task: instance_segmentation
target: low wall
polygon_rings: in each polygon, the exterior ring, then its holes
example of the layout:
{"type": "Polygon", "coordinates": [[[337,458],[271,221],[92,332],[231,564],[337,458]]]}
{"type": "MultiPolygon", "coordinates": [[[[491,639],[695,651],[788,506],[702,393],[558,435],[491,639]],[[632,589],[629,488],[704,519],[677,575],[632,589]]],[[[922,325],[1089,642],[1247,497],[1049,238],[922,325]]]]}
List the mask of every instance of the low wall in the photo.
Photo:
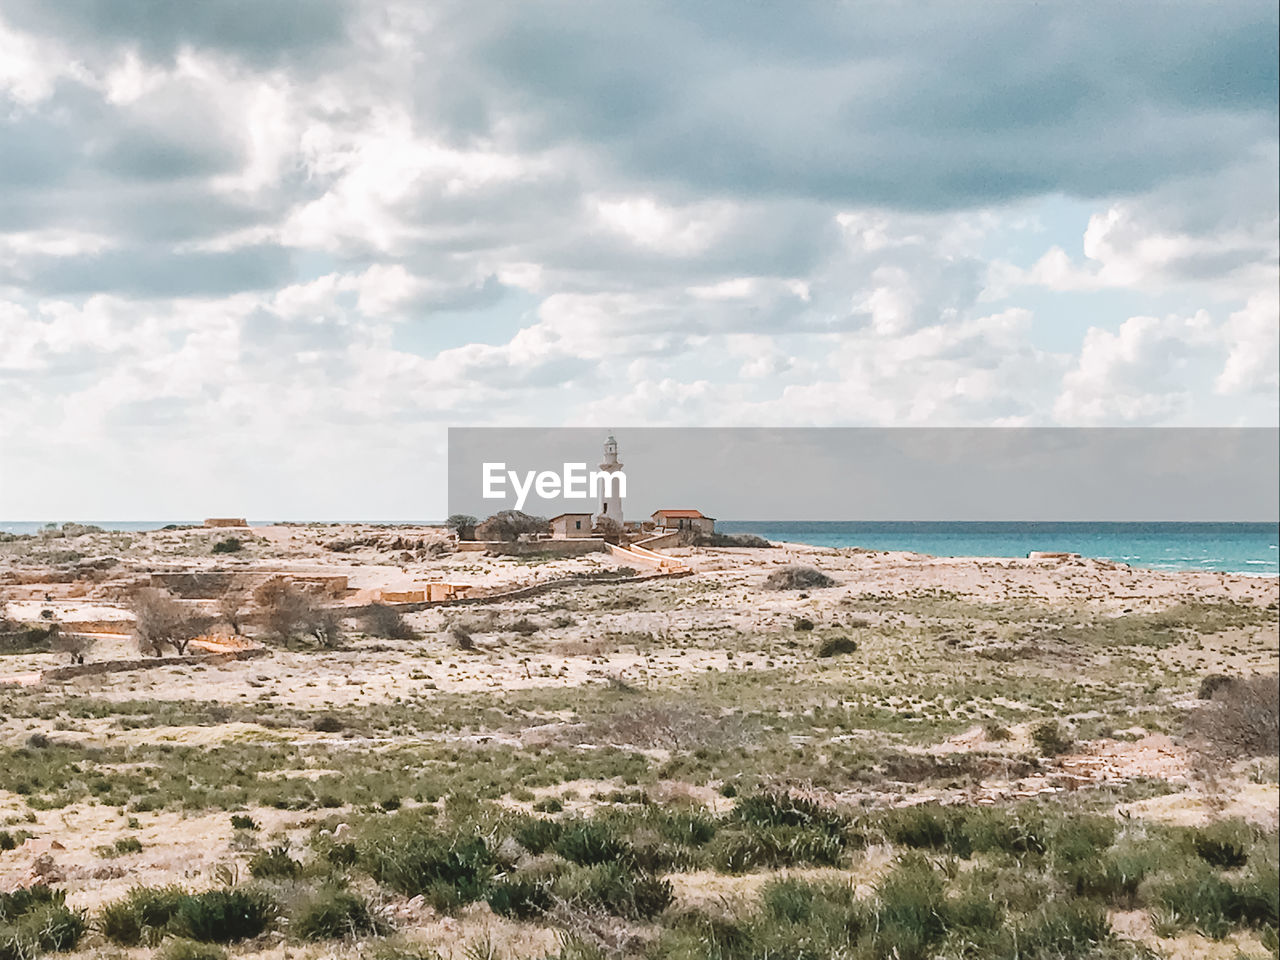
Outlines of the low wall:
{"type": "Polygon", "coordinates": [[[528,542],[486,541],[466,541],[458,543],[457,547],[460,552],[488,552],[496,555],[513,556],[553,555],[557,556],[574,557],[596,552],[604,552],[606,547],[605,541],[595,538],[576,538],[561,540],[545,540],[528,542]]]}
{"type": "Polygon", "coordinates": [[[680,546],[680,531],[674,531],[669,533],[661,534],[637,541],[632,545],[652,549],[659,549],[680,546]]]}
{"type": "Polygon", "coordinates": [[[39,677],[40,682],[59,682],[82,677],[167,666],[213,665],[252,658],[266,655],[269,651],[263,647],[252,647],[241,650],[212,654],[140,658],[124,660],[107,660],[69,666],[52,668],[41,671],[39,677]]]}
{"type": "MultiPolygon", "coordinates": [[[[628,577],[621,577],[605,575],[559,578],[507,591],[479,596],[473,596],[437,601],[431,601],[395,605],[398,611],[411,613],[435,608],[486,604],[531,597],[565,587],[588,585],[629,584],[689,576],[694,572],[688,569],[667,573],[657,572],[628,577]]],[[[345,617],[358,617],[369,609],[367,606],[344,608],[341,615],[345,617]]]]}

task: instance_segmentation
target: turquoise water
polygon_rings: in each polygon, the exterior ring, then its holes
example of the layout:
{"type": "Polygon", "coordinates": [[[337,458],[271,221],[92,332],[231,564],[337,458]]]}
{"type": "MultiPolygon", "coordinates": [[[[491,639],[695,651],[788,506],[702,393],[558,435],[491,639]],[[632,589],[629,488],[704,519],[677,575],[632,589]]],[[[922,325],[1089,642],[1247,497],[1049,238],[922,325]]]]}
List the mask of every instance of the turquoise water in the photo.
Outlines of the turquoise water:
{"type": "Polygon", "coordinates": [[[1032,550],[1063,551],[1155,569],[1192,569],[1276,576],[1280,571],[1276,523],[1213,523],[981,522],[932,522],[918,521],[868,522],[718,521],[717,530],[728,533],[752,533],[767,539],[830,547],[860,547],[879,550],[910,551],[937,556],[1023,557],[1032,550]]]}

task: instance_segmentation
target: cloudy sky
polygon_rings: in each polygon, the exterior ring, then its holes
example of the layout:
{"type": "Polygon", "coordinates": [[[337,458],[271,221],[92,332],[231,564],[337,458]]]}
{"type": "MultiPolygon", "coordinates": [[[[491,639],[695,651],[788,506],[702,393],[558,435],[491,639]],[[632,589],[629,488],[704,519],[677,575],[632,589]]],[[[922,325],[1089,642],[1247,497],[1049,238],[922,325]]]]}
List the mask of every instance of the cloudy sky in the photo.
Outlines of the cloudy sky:
{"type": "Polygon", "coordinates": [[[185,518],[220,512],[267,517],[433,517],[443,512],[447,425],[1277,425],[1277,12],[1275,2],[903,4],[712,2],[373,2],[369,0],[111,0],[0,0],[0,519],[185,518]]]}

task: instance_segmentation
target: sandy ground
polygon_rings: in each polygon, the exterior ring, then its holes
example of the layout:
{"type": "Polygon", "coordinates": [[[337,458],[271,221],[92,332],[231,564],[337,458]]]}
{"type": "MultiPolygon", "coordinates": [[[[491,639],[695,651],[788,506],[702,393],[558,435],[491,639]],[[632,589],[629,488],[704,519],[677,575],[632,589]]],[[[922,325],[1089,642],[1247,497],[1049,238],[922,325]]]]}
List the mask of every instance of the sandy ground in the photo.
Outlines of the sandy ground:
{"type": "MultiPolygon", "coordinates": [[[[620,680],[641,687],[709,673],[728,675],[796,667],[807,654],[778,646],[763,654],[720,639],[789,631],[799,616],[839,625],[859,597],[903,601],[879,614],[859,614],[869,629],[913,623],[911,597],[954,597],[957,602],[1038,604],[1108,614],[1156,611],[1187,599],[1237,600],[1266,606],[1280,598],[1277,579],[1213,573],[1145,571],[1103,562],[931,558],[913,554],[821,549],[788,544],[772,550],[684,549],[671,551],[691,563],[697,574],[683,581],[646,583],[639,607],[622,602],[576,610],[573,590],[486,607],[436,608],[408,616],[423,638],[409,642],[355,639],[344,649],[322,653],[275,648],[263,659],[87,676],[48,689],[105,700],[213,701],[249,706],[261,701],[310,713],[448,693],[574,688],[620,680]],[[767,574],[791,563],[815,565],[836,579],[838,586],[805,594],[762,590],[767,574]],[[507,624],[525,616],[543,627],[531,638],[486,628],[486,617],[507,624]],[[478,650],[457,650],[446,630],[458,621],[473,625],[478,650]]],[[[123,568],[95,582],[23,583],[45,567],[29,558],[0,555],[0,587],[9,595],[9,617],[40,623],[43,611],[72,631],[78,623],[119,624],[96,639],[89,660],[135,658],[126,605],[108,597],[111,585],[153,569],[277,570],[347,575],[353,591],[410,589],[438,579],[494,590],[618,568],[608,555],[539,561],[364,546],[336,553],[323,545],[334,540],[385,537],[438,539],[442,532],[428,528],[386,530],[348,525],[254,527],[244,557],[208,557],[207,544],[234,531],[180,531],[105,540],[87,554],[120,556],[123,568]]],[[[47,839],[0,857],[0,887],[29,882],[41,856],[51,856],[76,905],[93,908],[138,883],[183,882],[205,886],[221,864],[243,868],[226,814],[143,813],[132,828],[116,809],[82,804],[29,814],[24,797],[0,792],[0,812],[41,838],[57,837],[62,849],[48,849],[47,839]],[[105,859],[94,848],[127,832],[143,841],[143,852],[105,859]]],[[[1274,782],[1248,782],[1248,771],[1226,799],[1198,787],[1185,744],[1138,728],[1126,739],[1099,739],[1055,760],[1036,777],[985,783],[932,795],[957,802],[987,803],[1146,778],[1164,780],[1178,792],[1120,806],[1125,815],[1189,824],[1232,815],[1275,829],[1280,798],[1274,782]]],[[[434,917],[398,900],[387,905],[409,921],[415,938],[456,952],[463,929],[468,939],[487,933],[511,955],[529,956],[555,949],[552,930],[503,922],[482,910],[458,919],[434,917]]],[[[245,720],[213,726],[122,729],[109,717],[77,719],[73,734],[80,743],[210,743],[266,737],[319,742],[327,736],[308,729],[271,728],[245,720]]],[[[1153,651],[1159,661],[1205,672],[1275,672],[1280,652],[1274,638],[1260,646],[1247,631],[1223,631],[1195,648],[1153,651]]],[[[673,877],[682,903],[701,904],[750,897],[762,878],[685,874],[673,877]]],[[[918,750],[939,756],[972,751],[1013,756],[1028,749],[1028,724],[1012,724],[1009,741],[990,743],[979,725],[918,750]]],[[[255,809],[263,834],[303,841],[311,814],[255,809]]],[[[1185,937],[1160,946],[1168,956],[1225,957],[1253,946],[1185,937]]],[[[0,674],[13,678],[68,664],[67,656],[34,652],[0,657],[0,674]]],[[[49,724],[21,719],[0,720],[0,742],[16,746],[49,724]]],[[[319,948],[269,947],[257,957],[335,957],[319,948]]],[[[549,793],[584,797],[602,785],[569,782],[549,793]]],[[[1141,918],[1117,914],[1114,922],[1150,938],[1141,918]]],[[[876,851],[868,851],[860,884],[877,876],[876,851]]],[[[680,785],[683,790],[705,791],[702,803],[720,802],[708,788],[680,785]]]]}

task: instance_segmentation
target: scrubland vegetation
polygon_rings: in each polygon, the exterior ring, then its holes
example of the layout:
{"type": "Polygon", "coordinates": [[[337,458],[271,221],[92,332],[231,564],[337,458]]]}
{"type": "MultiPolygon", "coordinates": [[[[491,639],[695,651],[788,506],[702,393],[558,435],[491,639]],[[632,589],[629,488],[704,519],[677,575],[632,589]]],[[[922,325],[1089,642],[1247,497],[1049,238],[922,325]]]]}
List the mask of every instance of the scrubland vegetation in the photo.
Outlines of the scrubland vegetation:
{"type": "MultiPolygon", "coordinates": [[[[925,960],[929,958],[1207,958],[1274,955],[1278,944],[1276,589],[1250,596],[1185,592],[1121,605],[1010,588],[998,598],[930,587],[881,591],[859,581],[836,555],[819,554],[659,583],[581,583],[516,603],[412,612],[373,602],[346,615],[278,582],[256,596],[240,588],[199,614],[268,646],[270,657],[213,667],[181,666],[0,692],[0,874],[0,960],[48,955],[173,960],[212,958],[558,960],[925,960]]],[[[135,594],[139,636],[172,651],[193,629],[171,596],[135,594]]],[[[10,619],[2,632],[41,630],[40,619],[10,619]]],[[[28,637],[10,650],[53,649],[53,639],[28,637]]]]}

